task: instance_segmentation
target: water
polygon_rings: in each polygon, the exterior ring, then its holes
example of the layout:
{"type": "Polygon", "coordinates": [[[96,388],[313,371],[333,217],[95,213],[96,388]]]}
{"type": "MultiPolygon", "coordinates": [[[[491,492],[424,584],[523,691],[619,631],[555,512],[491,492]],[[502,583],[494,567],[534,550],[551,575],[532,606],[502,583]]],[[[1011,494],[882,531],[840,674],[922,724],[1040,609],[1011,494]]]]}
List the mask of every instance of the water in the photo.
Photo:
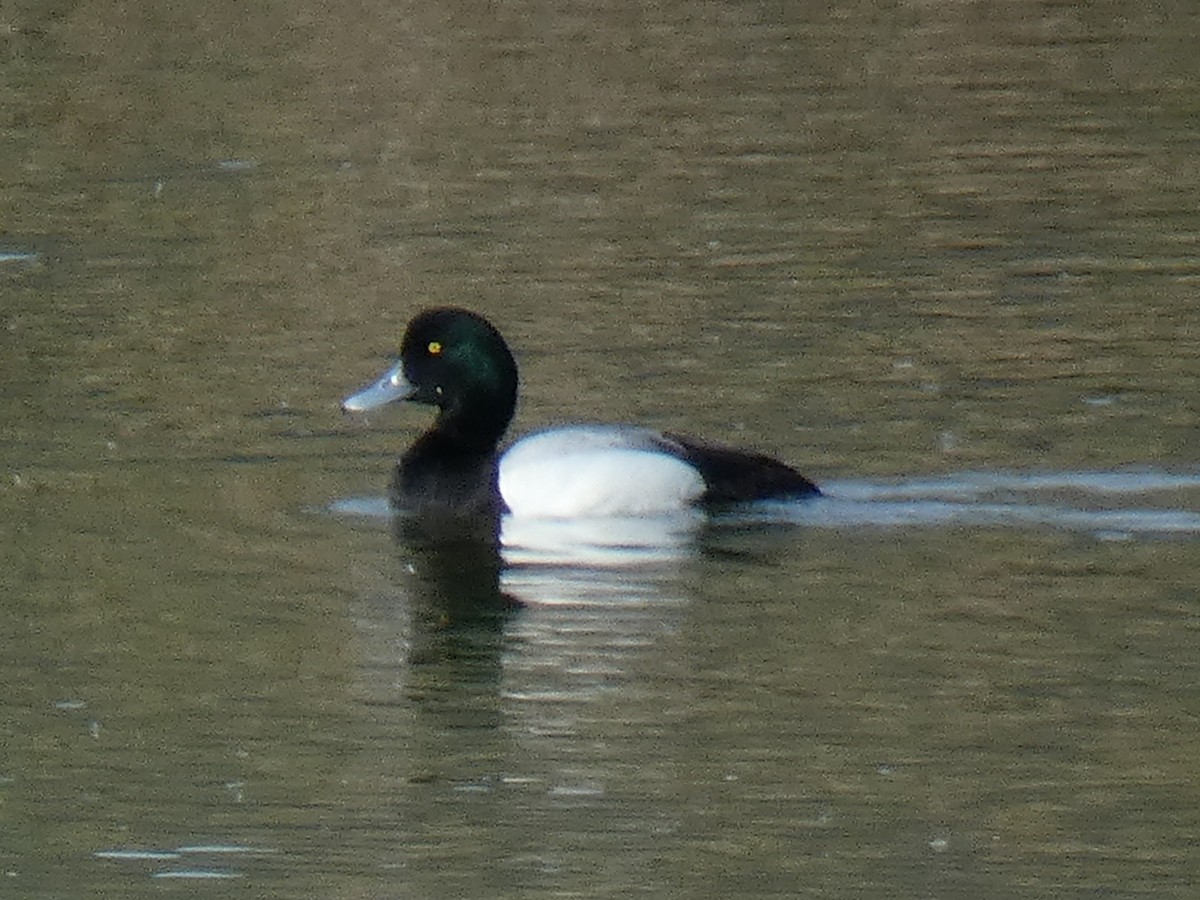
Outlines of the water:
{"type": "MultiPolygon", "coordinates": [[[[756,503],[708,517],[698,512],[661,516],[573,520],[504,518],[502,533],[502,558],[510,572],[530,567],[560,567],[567,573],[612,569],[623,579],[629,570],[687,558],[699,553],[704,538],[746,527],[792,526],[810,528],[990,526],[1043,527],[1081,532],[1106,541],[1171,536],[1187,540],[1200,532],[1200,512],[1195,511],[1200,475],[1143,469],[1111,472],[969,473],[941,477],[875,482],[840,480],[824,483],[824,496],[816,500],[756,503]],[[1176,508],[1190,499],[1193,509],[1176,508]]],[[[393,514],[386,496],[335,501],[329,509],[333,514],[391,523],[393,514]]]]}
{"type": "Polygon", "coordinates": [[[247,10],[241,5],[11,10],[0,26],[6,92],[0,149],[0,559],[0,894],[36,898],[221,891],[222,896],[1190,897],[1200,876],[1197,771],[1197,304],[1200,175],[1194,163],[1196,9],[1182,1],[1136,11],[1124,4],[628,5],[519,2],[502,7],[403,4],[247,10]],[[637,422],[755,448],[787,460],[828,489],[828,500],[597,532],[545,527],[510,533],[506,559],[400,541],[377,499],[395,455],[428,420],[419,409],[345,420],[337,401],[378,372],[417,307],[452,302],[480,310],[509,336],[523,373],[517,432],[576,419],[637,422]]]}
{"type": "Polygon", "coordinates": [[[1035,474],[977,473],[883,484],[849,481],[828,483],[827,492],[835,502],[808,508],[776,511],[778,518],[803,525],[832,527],[871,525],[899,527],[961,525],[1007,525],[1015,527],[1041,526],[1078,531],[1106,540],[1195,535],[1200,522],[1194,509],[1171,508],[1194,497],[1200,480],[1193,474],[1143,470],[1139,471],[1041,473],[1035,474]],[[1165,506],[1142,505],[1157,502],[1165,506]]]}

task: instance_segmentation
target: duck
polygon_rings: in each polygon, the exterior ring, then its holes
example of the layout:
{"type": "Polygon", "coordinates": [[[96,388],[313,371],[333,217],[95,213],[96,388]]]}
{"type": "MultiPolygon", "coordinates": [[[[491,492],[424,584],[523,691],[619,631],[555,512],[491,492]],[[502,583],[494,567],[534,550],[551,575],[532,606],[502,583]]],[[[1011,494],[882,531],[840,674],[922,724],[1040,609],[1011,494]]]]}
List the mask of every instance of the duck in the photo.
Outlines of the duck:
{"type": "Polygon", "coordinates": [[[496,327],[481,315],[463,308],[441,307],[420,311],[408,324],[397,361],[377,381],[343,399],[342,410],[358,414],[400,401],[436,407],[434,422],[403,454],[395,467],[389,497],[395,510],[412,513],[433,512],[467,516],[569,519],[588,517],[643,517],[697,509],[708,512],[733,505],[766,500],[805,500],[821,496],[819,487],[790,466],[764,454],[636,425],[576,424],[548,428],[523,436],[501,452],[500,446],[515,413],[518,397],[518,368],[510,348],[496,327]]]}

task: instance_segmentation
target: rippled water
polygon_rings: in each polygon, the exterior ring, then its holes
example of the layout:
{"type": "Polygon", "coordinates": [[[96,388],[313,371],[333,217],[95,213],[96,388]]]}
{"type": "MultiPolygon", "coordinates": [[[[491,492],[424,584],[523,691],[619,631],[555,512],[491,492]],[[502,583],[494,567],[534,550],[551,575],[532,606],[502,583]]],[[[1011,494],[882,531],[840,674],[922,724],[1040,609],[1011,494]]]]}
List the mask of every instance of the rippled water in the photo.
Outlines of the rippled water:
{"type": "Polygon", "coordinates": [[[1039,473],[1030,475],[1003,473],[979,473],[878,484],[858,481],[836,481],[826,485],[831,502],[774,514],[796,524],[832,527],[861,525],[908,526],[980,525],[1039,526],[1083,532],[1109,540],[1174,535],[1185,538],[1199,534],[1200,516],[1196,503],[1200,477],[1191,474],[1145,471],[1039,473]]]}
{"type": "Polygon", "coordinates": [[[32,5],[0,13],[5,99],[0,116],[0,685],[0,895],[39,898],[221,891],[222,896],[1191,897],[1200,874],[1197,624],[1200,173],[1195,164],[1197,9],[1181,0],[1140,10],[1121,3],[575,5],[554,1],[505,5],[204,6],[32,5]],[[759,449],[795,464],[829,493],[814,504],[763,506],[718,518],[606,524],[605,531],[516,522],[502,559],[473,547],[412,543],[376,499],[397,453],[428,420],[421,409],[344,420],[337,401],[376,373],[419,306],[455,302],[494,319],[513,345],[524,379],[517,432],[568,420],[637,422],[759,449]]]}
{"type": "MultiPolygon", "coordinates": [[[[824,497],[814,501],[761,503],[718,515],[714,521],[698,515],[568,521],[506,519],[503,534],[506,561],[514,565],[559,559],[586,564],[622,566],[682,554],[696,543],[697,532],[705,525],[784,524],[813,527],[986,525],[1043,526],[1082,531],[1110,538],[1177,534],[1184,537],[1200,531],[1200,475],[1142,469],[1110,472],[973,473],[881,482],[842,479],[823,483],[824,497]]],[[[391,521],[392,511],[386,497],[340,500],[330,506],[333,514],[391,521]]]]}
{"type": "MultiPolygon", "coordinates": [[[[875,482],[840,479],[823,484],[825,496],[810,501],[757,503],[709,517],[696,513],[650,517],[571,520],[505,518],[502,530],[500,589],[520,602],[537,604],[578,603],[600,604],[606,611],[629,602],[656,602],[662,586],[678,579],[680,563],[719,551],[723,536],[756,529],[896,529],[963,527],[1046,528],[1089,536],[1101,541],[1126,541],[1168,538],[1191,541],[1200,536],[1200,475],[1143,469],[1111,472],[969,473],[941,477],[875,482]]],[[[386,497],[337,500],[329,509],[335,515],[393,525],[393,514],[386,497]]]]}

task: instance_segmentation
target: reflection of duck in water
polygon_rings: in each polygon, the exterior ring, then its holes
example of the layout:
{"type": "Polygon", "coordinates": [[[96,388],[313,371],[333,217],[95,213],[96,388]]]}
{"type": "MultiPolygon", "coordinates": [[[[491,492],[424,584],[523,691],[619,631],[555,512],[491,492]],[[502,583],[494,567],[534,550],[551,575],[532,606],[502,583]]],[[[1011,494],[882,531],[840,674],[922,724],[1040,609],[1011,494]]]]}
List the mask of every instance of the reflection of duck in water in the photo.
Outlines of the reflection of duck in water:
{"type": "Polygon", "coordinates": [[[497,520],[506,511],[518,519],[648,516],[746,501],[815,497],[821,492],[814,484],[787,465],[764,455],[634,426],[592,425],[548,429],[521,438],[500,455],[496,449],[516,410],[518,375],[513,355],[497,330],[482,317],[462,309],[440,308],[419,313],[409,325],[401,346],[400,361],[375,384],[344,400],[344,410],[365,411],[399,399],[437,406],[436,422],[404,453],[397,465],[391,487],[392,505],[404,512],[497,520]]]}

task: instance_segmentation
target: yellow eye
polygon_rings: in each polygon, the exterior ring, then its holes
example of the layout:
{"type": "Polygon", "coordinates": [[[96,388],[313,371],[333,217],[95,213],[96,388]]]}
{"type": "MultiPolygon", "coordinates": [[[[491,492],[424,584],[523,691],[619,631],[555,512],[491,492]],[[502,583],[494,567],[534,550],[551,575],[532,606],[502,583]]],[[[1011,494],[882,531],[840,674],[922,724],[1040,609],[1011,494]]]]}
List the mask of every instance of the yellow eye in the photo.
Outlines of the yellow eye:
{"type": "Polygon", "coordinates": [[[434,356],[438,355],[442,352],[443,348],[442,344],[437,341],[433,341],[428,344],[427,349],[428,353],[434,356]]]}

